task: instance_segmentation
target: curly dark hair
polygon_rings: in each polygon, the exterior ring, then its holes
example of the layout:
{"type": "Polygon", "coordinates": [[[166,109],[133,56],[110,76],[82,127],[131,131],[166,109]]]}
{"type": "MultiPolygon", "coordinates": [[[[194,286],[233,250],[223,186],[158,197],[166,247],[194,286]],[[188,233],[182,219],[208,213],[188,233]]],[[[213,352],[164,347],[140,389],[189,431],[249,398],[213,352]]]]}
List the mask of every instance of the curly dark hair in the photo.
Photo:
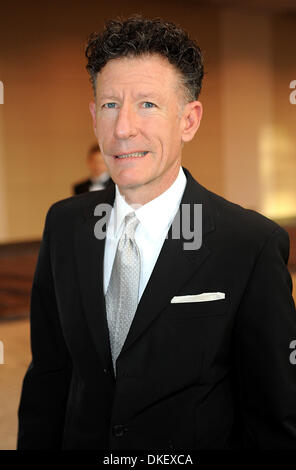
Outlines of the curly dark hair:
{"type": "Polygon", "coordinates": [[[160,18],[151,19],[145,18],[140,15],[135,15],[125,20],[118,19],[108,21],[103,31],[99,33],[92,33],[89,37],[85,52],[88,62],[86,68],[89,73],[95,96],[96,96],[96,80],[98,72],[104,67],[109,60],[124,57],[132,57],[150,54],[158,54],[166,58],[176,69],[180,74],[181,83],[184,89],[185,99],[188,102],[196,100],[200,93],[204,73],[203,68],[203,59],[201,51],[196,42],[180,27],[171,22],[167,22],[160,18]]]}

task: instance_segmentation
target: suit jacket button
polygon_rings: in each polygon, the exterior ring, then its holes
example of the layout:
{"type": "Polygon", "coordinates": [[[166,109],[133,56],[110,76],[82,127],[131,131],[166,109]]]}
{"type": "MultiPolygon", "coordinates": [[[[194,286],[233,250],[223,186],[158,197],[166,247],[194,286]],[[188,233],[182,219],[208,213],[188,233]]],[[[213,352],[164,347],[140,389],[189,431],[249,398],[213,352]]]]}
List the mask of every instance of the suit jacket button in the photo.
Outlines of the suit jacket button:
{"type": "Polygon", "coordinates": [[[111,372],[110,368],[104,368],[104,373],[105,375],[109,375],[111,372]]]}
{"type": "Polygon", "coordinates": [[[127,430],[127,428],[123,425],[114,425],[113,428],[113,435],[116,437],[122,437],[127,430]]]}

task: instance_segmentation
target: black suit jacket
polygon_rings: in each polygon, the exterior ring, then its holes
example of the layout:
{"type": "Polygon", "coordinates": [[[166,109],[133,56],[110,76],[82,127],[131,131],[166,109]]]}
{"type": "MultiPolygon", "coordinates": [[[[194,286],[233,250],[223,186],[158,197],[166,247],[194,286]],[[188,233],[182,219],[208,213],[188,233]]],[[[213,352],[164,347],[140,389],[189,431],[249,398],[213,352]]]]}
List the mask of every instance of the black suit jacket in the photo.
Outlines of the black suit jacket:
{"type": "Polygon", "coordinates": [[[94,237],[94,227],[99,218],[93,214],[98,203],[114,201],[114,187],[77,196],[55,203],[48,212],[32,290],[31,307],[31,328],[32,360],[24,379],[19,411],[18,449],[155,449],[163,450],[248,448],[279,449],[296,448],[296,367],[289,362],[291,340],[296,339],[296,312],[291,294],[292,282],[286,266],[289,248],[288,234],[272,221],[252,211],[231,203],[205,189],[185,170],[188,182],[181,203],[203,205],[203,241],[200,250],[183,250],[183,241],[167,237],[139,305],[125,343],[117,361],[117,376],[115,382],[110,351],[103,288],[103,269],[104,241],[94,237]],[[204,293],[205,292],[225,292],[225,299],[198,303],[170,303],[173,296],[204,293]]]}

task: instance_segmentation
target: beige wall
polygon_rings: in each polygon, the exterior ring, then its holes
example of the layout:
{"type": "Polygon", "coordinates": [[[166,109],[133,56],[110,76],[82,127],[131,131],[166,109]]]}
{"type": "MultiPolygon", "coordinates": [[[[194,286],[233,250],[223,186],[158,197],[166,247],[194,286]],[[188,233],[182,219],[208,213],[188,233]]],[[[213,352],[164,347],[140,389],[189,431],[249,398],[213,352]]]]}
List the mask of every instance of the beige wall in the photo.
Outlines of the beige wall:
{"type": "Polygon", "coordinates": [[[278,200],[285,201],[280,213],[295,214],[295,164],[296,146],[294,134],[296,106],[290,105],[288,84],[295,76],[291,37],[296,28],[296,15],[285,16],[279,14],[267,15],[254,11],[246,13],[198,5],[190,1],[191,10],[176,2],[163,1],[159,4],[154,0],[144,5],[137,2],[114,2],[109,6],[87,0],[82,3],[65,1],[39,4],[33,1],[5,6],[0,33],[0,79],[5,83],[5,102],[0,108],[0,204],[1,218],[0,241],[28,240],[40,237],[47,209],[54,201],[70,196],[72,183],[86,176],[84,158],[87,148],[94,140],[88,108],[91,92],[85,67],[83,45],[89,32],[100,29],[106,19],[117,15],[138,12],[152,16],[161,16],[181,24],[201,45],[205,55],[206,73],[201,99],[204,106],[204,115],[198,135],[184,150],[184,164],[202,184],[234,201],[276,216],[278,200]],[[280,147],[278,136],[288,142],[284,148],[280,147]]]}
{"type": "Polygon", "coordinates": [[[260,210],[262,201],[259,140],[261,133],[266,127],[270,127],[272,118],[272,94],[271,90],[272,78],[271,31],[271,19],[269,15],[252,11],[225,8],[221,13],[221,53],[222,75],[222,126],[224,165],[223,172],[225,185],[224,189],[225,197],[245,206],[260,210]]]}
{"type": "Polygon", "coordinates": [[[6,174],[7,174],[4,160],[5,156],[4,143],[4,133],[3,129],[4,117],[4,105],[0,105],[0,214],[1,218],[0,229],[0,241],[4,239],[4,240],[8,238],[9,234],[8,229],[7,209],[6,190],[6,174]]]}
{"type": "Polygon", "coordinates": [[[272,39],[273,61],[273,119],[272,138],[269,143],[269,147],[266,158],[267,162],[264,191],[263,209],[268,216],[272,217],[277,216],[288,217],[295,216],[296,210],[296,105],[291,104],[289,97],[292,90],[289,87],[290,82],[296,79],[295,43],[296,31],[296,15],[283,14],[275,16],[272,24],[273,35],[272,39]]]}

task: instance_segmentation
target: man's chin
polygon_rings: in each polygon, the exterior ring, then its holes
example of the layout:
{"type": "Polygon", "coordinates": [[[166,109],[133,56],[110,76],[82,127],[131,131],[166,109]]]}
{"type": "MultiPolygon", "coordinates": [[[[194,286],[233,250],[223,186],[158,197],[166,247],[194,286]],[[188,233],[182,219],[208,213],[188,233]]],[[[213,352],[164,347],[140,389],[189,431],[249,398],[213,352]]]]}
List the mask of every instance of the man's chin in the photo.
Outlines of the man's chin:
{"type": "Polygon", "coordinates": [[[117,185],[121,192],[124,191],[132,190],[136,190],[140,188],[144,184],[142,181],[136,180],[123,180],[119,179],[118,181],[113,180],[117,185]]]}
{"type": "Polygon", "coordinates": [[[110,172],[111,177],[114,182],[119,188],[120,189],[125,190],[129,190],[136,189],[143,185],[144,184],[143,175],[139,174],[141,172],[124,171],[120,171],[122,172],[110,172]]]}

